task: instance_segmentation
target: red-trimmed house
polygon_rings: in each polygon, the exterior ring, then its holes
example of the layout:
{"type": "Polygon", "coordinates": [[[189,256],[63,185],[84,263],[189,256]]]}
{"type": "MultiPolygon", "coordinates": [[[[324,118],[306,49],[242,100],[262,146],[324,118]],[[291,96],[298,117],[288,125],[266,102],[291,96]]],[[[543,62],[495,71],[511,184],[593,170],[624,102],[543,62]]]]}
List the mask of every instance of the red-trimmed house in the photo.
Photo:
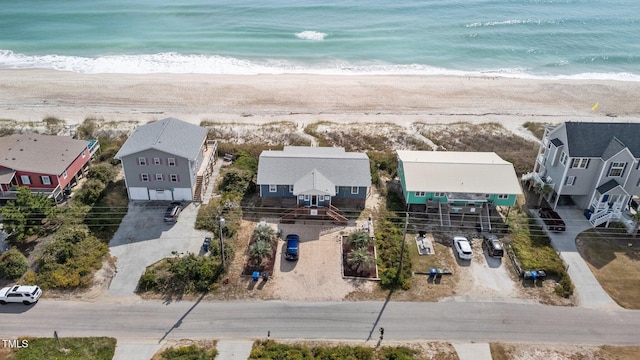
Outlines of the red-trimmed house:
{"type": "Polygon", "coordinates": [[[92,156],[99,147],[98,141],[93,140],[89,141],[73,139],[69,137],[33,134],[16,134],[0,138],[0,199],[13,199],[16,195],[16,188],[20,186],[27,186],[34,192],[42,193],[58,201],[64,199],[64,191],[70,189],[87,168],[92,156]]]}

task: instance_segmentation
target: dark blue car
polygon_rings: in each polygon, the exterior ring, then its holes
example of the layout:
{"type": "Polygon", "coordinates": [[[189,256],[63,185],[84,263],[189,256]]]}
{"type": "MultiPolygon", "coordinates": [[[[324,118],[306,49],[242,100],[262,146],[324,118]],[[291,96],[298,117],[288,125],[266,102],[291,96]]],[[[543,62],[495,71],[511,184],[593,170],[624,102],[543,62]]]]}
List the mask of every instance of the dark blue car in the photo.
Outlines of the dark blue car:
{"type": "Polygon", "coordinates": [[[285,259],[293,261],[298,260],[299,254],[299,236],[295,234],[290,234],[286,236],[286,246],[285,259]]]}

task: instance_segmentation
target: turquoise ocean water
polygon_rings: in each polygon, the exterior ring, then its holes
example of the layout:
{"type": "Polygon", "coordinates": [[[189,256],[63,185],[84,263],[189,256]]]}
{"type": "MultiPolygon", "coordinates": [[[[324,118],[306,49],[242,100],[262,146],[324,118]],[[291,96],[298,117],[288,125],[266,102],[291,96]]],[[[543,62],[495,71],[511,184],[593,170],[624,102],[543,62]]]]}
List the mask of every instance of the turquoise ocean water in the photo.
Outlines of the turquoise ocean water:
{"type": "Polygon", "coordinates": [[[281,73],[351,74],[421,74],[505,76],[527,78],[578,78],[640,81],[640,0],[415,0],[411,1],[351,0],[334,1],[274,0],[264,1],[230,0],[0,0],[0,68],[46,68],[88,73],[199,73],[232,74],[281,73]]]}

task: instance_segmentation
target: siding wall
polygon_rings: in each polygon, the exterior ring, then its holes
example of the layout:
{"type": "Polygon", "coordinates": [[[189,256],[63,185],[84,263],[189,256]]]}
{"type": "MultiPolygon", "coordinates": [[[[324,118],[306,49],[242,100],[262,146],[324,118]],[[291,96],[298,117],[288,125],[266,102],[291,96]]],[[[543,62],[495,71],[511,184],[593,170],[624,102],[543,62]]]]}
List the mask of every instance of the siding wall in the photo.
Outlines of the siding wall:
{"type": "Polygon", "coordinates": [[[147,187],[150,189],[168,190],[172,188],[192,188],[191,168],[188,159],[151,149],[127,156],[122,159],[122,164],[125,174],[128,187],[147,187]],[[147,162],[146,166],[138,165],[138,157],[144,157],[147,162]],[[168,158],[176,158],[176,166],[168,166],[168,158]],[[179,181],[175,182],[170,182],[170,174],[177,174],[179,181]],[[141,174],[145,173],[149,175],[149,181],[145,182],[141,180],[141,174]],[[157,181],[155,174],[163,174],[163,181],[157,181]],[[154,158],[160,158],[161,163],[157,165],[154,164],[154,158]]]}

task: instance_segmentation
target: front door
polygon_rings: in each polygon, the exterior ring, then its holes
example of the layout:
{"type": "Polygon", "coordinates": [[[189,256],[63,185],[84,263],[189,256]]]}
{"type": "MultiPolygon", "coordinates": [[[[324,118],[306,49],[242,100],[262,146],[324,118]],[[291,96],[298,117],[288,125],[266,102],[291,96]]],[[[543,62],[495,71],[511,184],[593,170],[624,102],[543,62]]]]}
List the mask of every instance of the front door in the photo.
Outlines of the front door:
{"type": "Polygon", "coordinates": [[[318,200],[317,195],[312,195],[311,198],[311,204],[309,205],[313,206],[317,206],[318,204],[318,200]]]}

